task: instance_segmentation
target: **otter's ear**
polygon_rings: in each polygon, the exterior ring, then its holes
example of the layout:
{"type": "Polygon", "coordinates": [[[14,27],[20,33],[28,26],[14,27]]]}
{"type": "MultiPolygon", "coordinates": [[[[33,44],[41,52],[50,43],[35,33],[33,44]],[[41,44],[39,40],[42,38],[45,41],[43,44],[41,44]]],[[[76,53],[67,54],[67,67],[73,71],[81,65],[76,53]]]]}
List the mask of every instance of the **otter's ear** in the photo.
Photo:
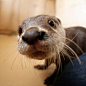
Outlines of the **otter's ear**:
{"type": "Polygon", "coordinates": [[[60,24],[61,22],[61,21],[58,17],[57,19],[60,24]]]}

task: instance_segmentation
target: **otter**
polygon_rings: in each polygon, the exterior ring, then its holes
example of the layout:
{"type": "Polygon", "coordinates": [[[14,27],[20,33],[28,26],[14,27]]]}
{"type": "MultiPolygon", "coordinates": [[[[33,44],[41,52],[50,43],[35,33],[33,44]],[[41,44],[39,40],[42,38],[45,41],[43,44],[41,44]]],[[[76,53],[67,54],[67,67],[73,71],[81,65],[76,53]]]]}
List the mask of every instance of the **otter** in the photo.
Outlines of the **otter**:
{"type": "Polygon", "coordinates": [[[45,15],[39,15],[37,16],[28,18],[22,22],[19,26],[18,30],[19,36],[17,44],[18,51],[22,54],[29,58],[40,60],[45,59],[45,64],[43,65],[37,65],[33,67],[42,70],[47,69],[48,67],[51,63],[55,63],[56,64],[56,68],[53,74],[45,80],[44,84],[50,85],[54,83],[55,79],[55,76],[60,74],[62,70],[68,62],[72,61],[76,56],[78,60],[81,63],[79,58],[77,57],[82,54],[86,51],[86,29],[83,27],[77,26],[75,27],[63,28],[61,21],[57,18],[53,16],[45,15]]]}

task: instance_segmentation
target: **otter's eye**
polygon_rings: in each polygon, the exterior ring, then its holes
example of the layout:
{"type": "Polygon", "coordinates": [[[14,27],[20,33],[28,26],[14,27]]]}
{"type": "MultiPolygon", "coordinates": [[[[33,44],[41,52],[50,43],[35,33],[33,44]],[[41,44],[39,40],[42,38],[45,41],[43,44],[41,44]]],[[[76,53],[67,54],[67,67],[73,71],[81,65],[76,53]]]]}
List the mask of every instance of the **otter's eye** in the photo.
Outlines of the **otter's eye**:
{"type": "Polygon", "coordinates": [[[20,26],[18,30],[19,36],[20,36],[22,32],[22,28],[20,26]]]}
{"type": "Polygon", "coordinates": [[[55,27],[55,22],[53,20],[50,19],[49,18],[48,23],[50,26],[55,27]]]}

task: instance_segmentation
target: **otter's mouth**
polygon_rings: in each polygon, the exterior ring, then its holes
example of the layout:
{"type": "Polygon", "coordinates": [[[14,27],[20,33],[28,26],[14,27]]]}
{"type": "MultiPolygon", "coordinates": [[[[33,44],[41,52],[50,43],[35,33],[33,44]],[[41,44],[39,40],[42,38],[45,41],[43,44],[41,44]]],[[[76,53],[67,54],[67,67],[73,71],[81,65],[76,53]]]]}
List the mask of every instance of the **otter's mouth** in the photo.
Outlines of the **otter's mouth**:
{"type": "Polygon", "coordinates": [[[35,55],[40,56],[48,52],[37,51],[31,54],[28,55],[35,55]]]}
{"type": "Polygon", "coordinates": [[[47,32],[43,30],[40,31],[38,27],[31,27],[25,31],[21,36],[21,40],[17,41],[19,42],[18,45],[18,50],[19,50],[21,54],[25,55],[31,58],[37,58],[42,57],[40,58],[45,58],[49,52],[49,45],[47,44],[48,36],[47,32]]]}
{"type": "Polygon", "coordinates": [[[38,59],[40,60],[45,59],[48,53],[49,52],[37,51],[35,52],[34,52],[30,54],[27,55],[29,58],[38,59]]]}

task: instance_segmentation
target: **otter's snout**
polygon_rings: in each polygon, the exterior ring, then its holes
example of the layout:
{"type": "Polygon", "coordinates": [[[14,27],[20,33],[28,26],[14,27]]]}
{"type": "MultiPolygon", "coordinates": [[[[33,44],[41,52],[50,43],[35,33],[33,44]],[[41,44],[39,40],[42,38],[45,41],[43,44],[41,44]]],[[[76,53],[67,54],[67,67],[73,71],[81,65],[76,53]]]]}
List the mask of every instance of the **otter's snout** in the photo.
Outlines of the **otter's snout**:
{"type": "Polygon", "coordinates": [[[40,31],[40,32],[36,30],[34,30],[28,31],[30,30],[26,31],[27,32],[23,35],[25,36],[22,36],[22,40],[28,44],[31,45],[35,43],[35,42],[39,40],[43,40],[44,38],[45,32],[44,31],[40,31]]]}

